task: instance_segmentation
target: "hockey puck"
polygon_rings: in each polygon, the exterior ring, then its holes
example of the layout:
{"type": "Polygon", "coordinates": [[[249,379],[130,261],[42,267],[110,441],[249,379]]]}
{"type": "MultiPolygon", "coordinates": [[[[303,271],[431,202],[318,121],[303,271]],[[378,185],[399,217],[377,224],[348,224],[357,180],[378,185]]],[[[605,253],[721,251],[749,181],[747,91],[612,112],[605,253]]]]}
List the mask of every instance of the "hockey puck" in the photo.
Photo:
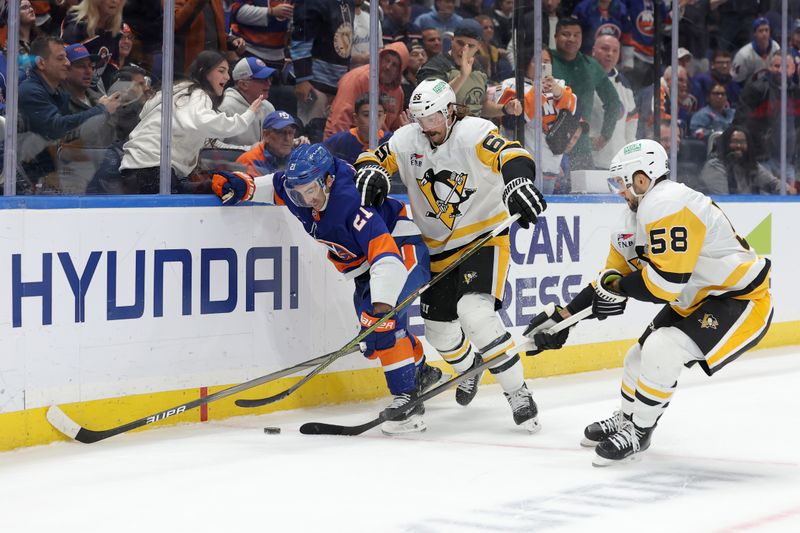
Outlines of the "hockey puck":
{"type": "Polygon", "coordinates": [[[280,434],[282,430],[278,427],[264,427],[263,431],[264,431],[265,434],[280,434]]]}

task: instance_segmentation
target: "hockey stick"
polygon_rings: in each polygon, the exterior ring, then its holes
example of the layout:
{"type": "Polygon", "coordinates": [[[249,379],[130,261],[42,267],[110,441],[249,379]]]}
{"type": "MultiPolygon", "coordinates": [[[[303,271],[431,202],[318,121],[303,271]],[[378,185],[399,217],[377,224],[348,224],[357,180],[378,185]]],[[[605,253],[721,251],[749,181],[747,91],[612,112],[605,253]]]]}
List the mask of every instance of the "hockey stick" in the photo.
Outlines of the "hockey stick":
{"type": "Polygon", "coordinates": [[[430,287],[439,281],[483,247],[487,242],[501,233],[509,227],[518,219],[520,215],[514,215],[506,220],[491,232],[477,242],[462,255],[430,280],[400,302],[389,312],[378,320],[370,327],[363,331],[340,350],[331,356],[294,385],[279,394],[268,397],[256,399],[240,399],[235,402],[237,406],[250,408],[270,404],[281,400],[287,397],[341,357],[350,351],[352,346],[357,345],[382,324],[397,314],[408,306],[430,287]]]}
{"type": "MultiPolygon", "coordinates": [[[[510,359],[513,354],[526,352],[537,348],[534,342],[530,340],[515,347],[511,353],[505,352],[472,368],[429,390],[406,404],[402,408],[394,409],[385,409],[374,419],[363,424],[351,426],[313,422],[303,424],[299,429],[300,433],[310,435],[333,435],[354,436],[359,435],[381,424],[385,421],[391,420],[421,403],[440,394],[450,387],[476,375],[490,366],[494,366],[510,359]]],[[[592,307],[588,307],[565,319],[548,330],[549,334],[554,334],[567,328],[592,314],[592,307]]]]}
{"type": "MultiPolygon", "coordinates": [[[[172,416],[180,414],[192,409],[289,375],[323,362],[336,351],[254,379],[228,388],[209,395],[139,419],[119,426],[104,430],[92,430],[81,426],[70,418],[58,405],[51,405],[46,414],[47,419],[53,427],[66,436],[80,442],[90,444],[150,424],[160,421],[172,416]]],[[[349,353],[359,351],[359,347],[355,346],[349,353]]]]}

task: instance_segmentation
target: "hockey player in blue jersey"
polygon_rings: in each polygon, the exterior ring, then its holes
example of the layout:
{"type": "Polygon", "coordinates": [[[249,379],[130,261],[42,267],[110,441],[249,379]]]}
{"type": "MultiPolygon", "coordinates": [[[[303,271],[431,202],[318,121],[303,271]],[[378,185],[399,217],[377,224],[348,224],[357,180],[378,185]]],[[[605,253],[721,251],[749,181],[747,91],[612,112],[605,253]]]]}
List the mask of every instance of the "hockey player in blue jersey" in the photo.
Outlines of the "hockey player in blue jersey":
{"type": "MultiPolygon", "coordinates": [[[[221,172],[214,174],[212,188],[225,205],[233,205],[250,199],[286,206],[303,226],[307,233],[328,249],[328,258],[341,273],[355,281],[354,303],[362,329],[368,328],[392,309],[400,301],[427,282],[430,276],[428,251],[415,224],[408,218],[405,204],[390,197],[378,208],[362,207],[360,195],[354,184],[354,169],[346,161],[333,157],[322,144],[300,146],[291,153],[286,171],[253,178],[243,172],[221,172]]],[[[440,370],[425,364],[421,342],[409,331],[407,311],[402,311],[386,322],[366,338],[366,357],[380,359],[390,392],[395,396],[390,408],[399,408],[416,398],[419,392],[438,382],[442,374],[440,370]]],[[[425,408],[420,404],[399,418],[384,422],[381,428],[385,434],[394,434],[426,430],[422,415],[425,408]]]]}

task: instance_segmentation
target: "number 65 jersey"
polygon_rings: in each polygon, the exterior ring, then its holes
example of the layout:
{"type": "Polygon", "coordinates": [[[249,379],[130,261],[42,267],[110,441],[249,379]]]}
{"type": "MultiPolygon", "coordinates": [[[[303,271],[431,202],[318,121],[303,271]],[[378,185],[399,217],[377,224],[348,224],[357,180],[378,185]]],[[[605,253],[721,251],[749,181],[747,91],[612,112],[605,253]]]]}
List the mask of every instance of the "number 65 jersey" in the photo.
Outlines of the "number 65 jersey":
{"type": "Polygon", "coordinates": [[[613,233],[607,268],[616,268],[623,272],[639,269],[622,284],[626,292],[638,299],[669,302],[674,310],[682,316],[688,316],[709,298],[729,298],[753,300],[763,297],[769,290],[770,261],[757,255],[744,239],[738,235],[721,209],[708,197],[682,184],[667,180],[659,181],[642,199],[634,218],[629,210],[625,220],[631,226],[620,232],[613,233]]]}
{"type": "Polygon", "coordinates": [[[531,155],[516,142],[507,140],[499,134],[495,125],[487,120],[473,117],[467,117],[455,122],[449,138],[440,146],[434,147],[416,123],[400,127],[391,138],[373,151],[363,153],[356,162],[356,167],[366,163],[377,163],[391,173],[398,172],[407,189],[414,221],[419,228],[432,255],[459,249],[491,231],[505,220],[509,215],[502,201],[503,175],[521,176],[530,174],[533,180],[533,166],[531,155]],[[526,160],[528,165],[519,165],[526,160]]]}

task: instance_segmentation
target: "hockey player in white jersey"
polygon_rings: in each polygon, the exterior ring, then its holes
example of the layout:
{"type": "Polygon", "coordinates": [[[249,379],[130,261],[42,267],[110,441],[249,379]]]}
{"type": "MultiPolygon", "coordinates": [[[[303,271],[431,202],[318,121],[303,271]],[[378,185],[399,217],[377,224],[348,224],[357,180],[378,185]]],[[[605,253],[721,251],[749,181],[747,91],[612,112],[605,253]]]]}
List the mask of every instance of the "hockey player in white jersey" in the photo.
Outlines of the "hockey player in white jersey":
{"type": "MultiPolygon", "coordinates": [[[[418,85],[411,97],[409,112],[413,122],[397,130],[389,141],[361,155],[356,162],[356,182],[365,205],[379,205],[389,192],[391,174],[397,172],[407,188],[411,212],[431,253],[431,273],[435,275],[461,256],[473,243],[492,231],[511,215],[520,214],[518,222],[524,229],[534,223],[547,204],[534,185],[535,168],[531,155],[518,144],[502,137],[493,123],[483,119],[465,116],[465,110],[456,105],[455,95],[448,83],[440,80],[426,80],[418,85]]],[[[507,352],[513,352],[515,344],[495,311],[501,308],[510,259],[510,236],[505,232],[487,243],[483,248],[422,295],[421,313],[425,323],[425,337],[458,373],[507,352]],[[472,342],[479,353],[471,349],[472,342]]],[[[510,360],[489,369],[502,388],[511,406],[515,423],[533,432],[539,429],[536,405],[524,381],[522,365],[516,353],[510,360]]],[[[456,390],[456,401],[465,406],[474,398],[480,379],[479,375],[462,383],[456,390]]]]}
{"type": "Polygon", "coordinates": [[[773,311],[769,289],[770,261],[757,255],[743,238],[738,236],[723,212],[709,197],[669,179],[668,155],[661,145],[650,139],[626,144],[617,154],[610,165],[610,184],[624,195],[629,207],[618,229],[613,232],[605,270],[563,310],[549,309],[535,317],[525,334],[535,340],[539,348],[559,348],[566,340],[567,330],[553,336],[542,332],[566,317],[592,305],[594,316],[600,319],[623,313],[628,298],[665,304],[635,345],[625,355],[621,388],[621,408],[612,417],[586,426],[582,445],[595,447],[594,466],[604,466],[630,459],[648,448],[657,423],[673,396],[682,367],[697,365],[710,376],[757,344],[769,329],[773,311]]]}

